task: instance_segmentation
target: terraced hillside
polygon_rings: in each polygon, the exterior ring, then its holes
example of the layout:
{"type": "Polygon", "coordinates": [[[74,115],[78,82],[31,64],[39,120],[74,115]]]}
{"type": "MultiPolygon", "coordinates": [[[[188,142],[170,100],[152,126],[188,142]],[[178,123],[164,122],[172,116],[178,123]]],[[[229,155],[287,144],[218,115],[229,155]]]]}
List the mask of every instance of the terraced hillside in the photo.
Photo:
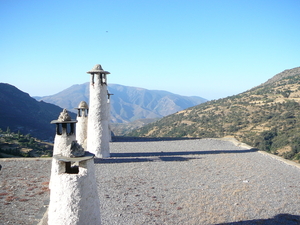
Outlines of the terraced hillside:
{"type": "Polygon", "coordinates": [[[239,140],[257,148],[277,154],[289,159],[300,160],[300,97],[300,67],[297,68],[286,70],[276,75],[265,83],[240,94],[218,100],[210,101],[194,107],[189,108],[161,119],[154,123],[147,125],[128,134],[128,136],[159,137],[196,137],[200,138],[209,137],[213,138],[216,137],[233,136],[239,140]]]}

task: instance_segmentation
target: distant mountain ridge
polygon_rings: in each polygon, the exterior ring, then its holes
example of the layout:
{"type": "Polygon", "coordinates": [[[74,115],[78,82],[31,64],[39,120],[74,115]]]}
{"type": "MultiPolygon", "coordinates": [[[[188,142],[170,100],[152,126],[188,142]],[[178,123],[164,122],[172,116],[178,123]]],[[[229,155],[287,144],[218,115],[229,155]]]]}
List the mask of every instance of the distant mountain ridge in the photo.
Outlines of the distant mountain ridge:
{"type": "MultiPolygon", "coordinates": [[[[193,106],[206,102],[207,100],[203,98],[194,96],[190,97],[174,94],[166,91],[156,90],[148,90],[143,88],[133,87],[116,84],[108,84],[108,92],[114,95],[111,96],[111,121],[114,123],[125,123],[134,121],[138,119],[160,118],[193,106]]],[[[89,102],[89,82],[86,83],[74,85],[54,95],[41,97],[34,97],[38,100],[54,104],[74,112],[80,101],[84,101],[89,102]]]]}

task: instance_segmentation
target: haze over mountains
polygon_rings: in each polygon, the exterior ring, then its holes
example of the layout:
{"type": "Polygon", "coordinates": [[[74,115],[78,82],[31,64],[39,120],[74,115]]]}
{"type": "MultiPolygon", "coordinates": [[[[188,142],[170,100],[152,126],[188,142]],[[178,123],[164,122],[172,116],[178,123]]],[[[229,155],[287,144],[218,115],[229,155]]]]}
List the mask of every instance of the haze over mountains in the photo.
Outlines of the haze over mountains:
{"type": "MultiPolygon", "coordinates": [[[[207,101],[206,99],[194,96],[191,97],[183,96],[160,90],[149,90],[142,88],[125,86],[117,84],[108,84],[108,92],[114,95],[111,96],[111,121],[114,123],[125,123],[134,121],[140,119],[147,119],[160,118],[207,101]]],[[[70,111],[77,112],[73,109],[77,107],[80,101],[84,101],[89,102],[89,82],[86,83],[74,85],[54,95],[42,97],[34,97],[38,100],[40,100],[57,105],[70,111]]]]}
{"type": "MultiPolygon", "coordinates": [[[[19,89],[9,84],[0,83],[0,103],[1,107],[0,120],[0,128],[5,131],[9,127],[11,131],[15,132],[19,131],[24,134],[30,133],[33,136],[45,140],[52,140],[55,134],[55,126],[49,121],[56,120],[63,108],[71,109],[69,111],[77,112],[73,109],[83,100],[88,102],[89,90],[89,83],[79,85],[75,85],[55,95],[42,98],[36,97],[38,101],[19,89]],[[55,103],[46,103],[46,101],[55,103]]],[[[164,116],[191,106],[199,104],[207,100],[199,97],[187,97],[174,94],[164,91],[151,91],[141,88],[136,88],[119,85],[110,85],[109,89],[111,93],[114,93],[111,103],[112,121],[117,122],[129,122],[139,118],[143,121],[137,121],[127,126],[122,125],[117,128],[115,127],[119,125],[112,126],[112,130],[118,135],[122,135],[127,130],[142,126],[146,123],[154,121],[154,118],[160,118],[164,116]]],[[[70,112],[73,119],[76,119],[76,114],[70,112]]]]}

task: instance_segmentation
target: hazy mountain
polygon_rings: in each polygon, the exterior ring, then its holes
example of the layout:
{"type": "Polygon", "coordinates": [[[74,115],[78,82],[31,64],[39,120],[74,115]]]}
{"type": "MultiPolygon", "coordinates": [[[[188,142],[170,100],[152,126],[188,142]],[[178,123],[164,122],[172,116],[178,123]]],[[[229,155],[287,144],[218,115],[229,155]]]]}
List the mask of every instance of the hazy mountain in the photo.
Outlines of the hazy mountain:
{"type": "Polygon", "coordinates": [[[260,149],[272,152],[272,153],[282,155],[287,158],[291,158],[296,160],[300,160],[300,137],[299,133],[300,121],[300,67],[286,70],[276,75],[263,84],[243,93],[229,97],[204,103],[165,117],[153,123],[147,125],[130,133],[131,136],[162,137],[197,137],[201,138],[206,137],[212,138],[216,137],[233,136],[240,140],[260,149]]]}
{"type": "MultiPolygon", "coordinates": [[[[165,91],[142,89],[144,88],[131,87],[115,84],[109,84],[108,87],[109,93],[113,94],[111,97],[111,122],[118,123],[131,122],[138,119],[160,118],[207,101],[206,99],[199,97],[190,97],[182,96],[165,91]]],[[[74,85],[54,95],[42,97],[34,97],[38,100],[42,100],[46,102],[54,104],[74,112],[80,101],[86,101],[88,104],[89,94],[89,82],[87,83],[74,85]]]]}
{"type": "Polygon", "coordinates": [[[131,131],[146,125],[147,124],[151,123],[158,120],[158,118],[149,118],[147,119],[139,119],[132,122],[126,123],[111,123],[110,126],[112,131],[115,136],[124,136],[131,131]]]}
{"type": "MultiPolygon", "coordinates": [[[[49,123],[57,118],[62,110],[63,109],[55,105],[41,101],[40,102],[31,97],[26,93],[21,91],[15,87],[9,84],[4,83],[0,83],[0,104],[1,108],[0,119],[0,128],[5,131],[9,127],[11,131],[16,132],[20,131],[21,133],[26,134],[30,133],[33,136],[42,139],[47,139],[55,137],[55,125],[49,123]]],[[[74,119],[76,115],[72,113],[71,115],[74,119]]]]}

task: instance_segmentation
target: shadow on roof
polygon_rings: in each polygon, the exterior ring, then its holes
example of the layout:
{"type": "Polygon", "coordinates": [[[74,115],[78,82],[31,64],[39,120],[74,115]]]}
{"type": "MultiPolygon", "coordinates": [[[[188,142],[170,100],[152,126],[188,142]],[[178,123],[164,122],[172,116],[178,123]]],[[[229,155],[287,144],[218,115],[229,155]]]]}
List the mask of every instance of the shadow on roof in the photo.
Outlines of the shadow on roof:
{"type": "Polygon", "coordinates": [[[121,163],[142,162],[146,162],[169,161],[187,161],[193,159],[202,159],[199,157],[183,157],[186,156],[193,155],[218,154],[225,154],[242,153],[246,153],[258,151],[255,149],[247,149],[245,150],[221,150],[199,151],[190,151],[168,152],[145,152],[123,153],[111,153],[109,158],[101,159],[103,158],[95,158],[94,161],[96,163],[121,163]]]}
{"type": "Polygon", "coordinates": [[[162,152],[164,151],[158,152],[143,152],[123,153],[111,153],[111,157],[143,157],[162,156],[176,156],[195,155],[215,154],[221,154],[240,153],[245,153],[254,152],[258,150],[256,149],[246,149],[244,150],[216,150],[196,151],[181,151],[175,152],[177,151],[171,152],[162,152]]]}
{"type": "Polygon", "coordinates": [[[278,214],[272,218],[266,219],[259,219],[243,221],[227,223],[223,223],[217,224],[215,225],[257,225],[255,224],[264,225],[299,225],[300,223],[300,216],[296,215],[286,214],[278,214]]]}
{"type": "Polygon", "coordinates": [[[199,138],[183,138],[165,137],[160,137],[156,138],[150,137],[131,137],[117,136],[113,136],[112,139],[113,142],[143,142],[160,141],[166,141],[183,140],[188,140],[201,139],[199,138]]]}

